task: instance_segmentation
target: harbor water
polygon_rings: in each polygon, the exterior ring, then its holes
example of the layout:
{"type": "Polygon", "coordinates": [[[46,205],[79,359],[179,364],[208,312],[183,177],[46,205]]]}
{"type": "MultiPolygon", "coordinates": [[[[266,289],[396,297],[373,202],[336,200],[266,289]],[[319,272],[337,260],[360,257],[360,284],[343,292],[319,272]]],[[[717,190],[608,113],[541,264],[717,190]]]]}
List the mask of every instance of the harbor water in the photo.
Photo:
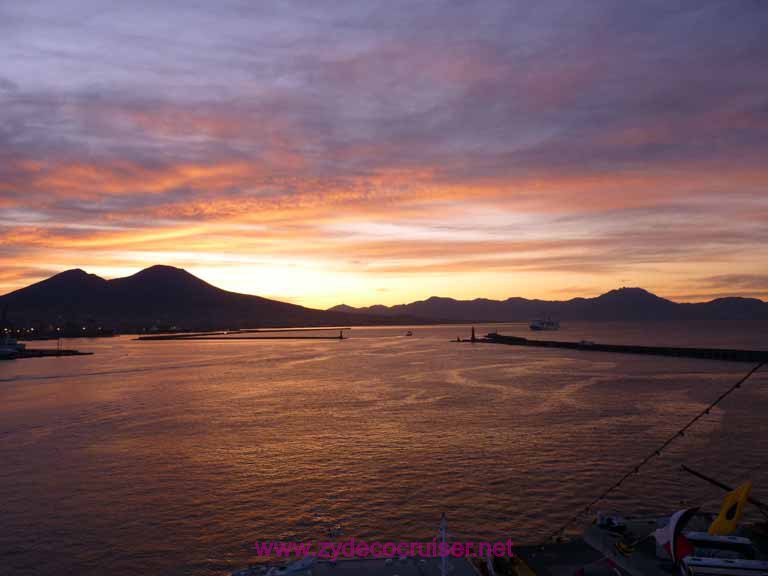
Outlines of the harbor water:
{"type": "MultiPolygon", "coordinates": [[[[91,356],[17,360],[0,363],[0,573],[69,574],[225,574],[252,561],[255,540],[323,540],[334,526],[350,537],[385,540],[421,540],[435,537],[441,512],[445,512],[454,538],[535,542],[583,506],[752,367],[743,363],[450,342],[469,335],[469,326],[353,328],[345,340],[136,341],[131,337],[67,341],[67,347],[95,353],[91,356]]],[[[668,512],[691,502],[717,509],[723,492],[679,470],[684,463],[732,485],[750,477],[755,483],[753,495],[768,501],[768,369],[762,370],[601,506],[621,512],[668,512]]],[[[669,326],[646,324],[564,324],[556,339],[608,343],[768,349],[768,329],[755,326],[669,326]]],[[[478,335],[492,331],[535,338],[525,324],[477,326],[478,335]]]]}

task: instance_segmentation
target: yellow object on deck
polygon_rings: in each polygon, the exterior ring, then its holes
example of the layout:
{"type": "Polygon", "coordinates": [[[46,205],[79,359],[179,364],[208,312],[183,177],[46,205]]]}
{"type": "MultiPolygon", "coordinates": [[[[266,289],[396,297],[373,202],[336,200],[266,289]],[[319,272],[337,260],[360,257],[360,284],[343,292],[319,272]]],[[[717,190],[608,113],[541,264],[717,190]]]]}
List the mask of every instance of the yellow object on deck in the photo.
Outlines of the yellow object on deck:
{"type": "Polygon", "coordinates": [[[725,496],[720,512],[717,518],[713,521],[708,530],[709,535],[730,535],[735,531],[743,514],[744,507],[749,496],[752,486],[752,482],[748,481],[743,484],[725,496]]]}

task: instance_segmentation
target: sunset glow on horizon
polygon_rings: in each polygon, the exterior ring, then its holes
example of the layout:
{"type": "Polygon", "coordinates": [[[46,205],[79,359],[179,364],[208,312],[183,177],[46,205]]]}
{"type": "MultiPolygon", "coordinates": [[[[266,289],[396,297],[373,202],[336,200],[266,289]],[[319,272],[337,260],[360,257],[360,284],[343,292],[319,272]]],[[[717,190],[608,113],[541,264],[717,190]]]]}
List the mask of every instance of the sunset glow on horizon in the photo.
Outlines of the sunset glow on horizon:
{"type": "Polygon", "coordinates": [[[105,6],[96,2],[0,3],[0,180],[0,295],[74,267],[111,279],[157,264],[179,266],[221,288],[316,307],[406,303],[435,295],[465,299],[522,297],[553,299],[593,296],[620,286],[638,286],[677,301],[701,301],[728,295],[768,299],[768,9],[768,2],[533,3],[487,2],[361,3],[218,3],[207,7],[172,1],[105,6]]]}

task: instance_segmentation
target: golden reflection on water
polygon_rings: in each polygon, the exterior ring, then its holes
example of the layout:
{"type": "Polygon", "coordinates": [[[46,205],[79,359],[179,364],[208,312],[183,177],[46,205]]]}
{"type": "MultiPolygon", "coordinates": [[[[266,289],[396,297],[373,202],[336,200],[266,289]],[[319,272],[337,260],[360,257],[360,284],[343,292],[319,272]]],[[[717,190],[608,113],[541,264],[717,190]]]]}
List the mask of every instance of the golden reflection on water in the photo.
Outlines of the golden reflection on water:
{"type": "MultiPolygon", "coordinates": [[[[448,342],[468,327],[416,327],[414,337],[404,338],[404,328],[354,329],[345,341],[138,342],[127,338],[78,341],[74,347],[97,352],[94,356],[27,360],[0,364],[0,501],[4,502],[0,557],[6,567],[38,573],[99,573],[109,565],[111,573],[221,574],[252,559],[251,542],[270,539],[324,539],[330,526],[342,525],[345,535],[371,539],[431,539],[441,512],[446,510],[455,538],[537,540],[603,488],[749,368],[742,364],[448,342]]],[[[719,408],[608,504],[627,512],[666,511],[679,505],[681,499],[717,501],[719,492],[678,472],[680,462],[707,469],[727,483],[768,457],[768,446],[754,439],[766,437],[767,375],[762,373],[719,408]]],[[[587,340],[637,342],[637,327],[605,326],[580,327],[587,340]]],[[[695,345],[693,338],[713,339],[712,331],[696,337],[665,331],[666,343],[695,345]]],[[[768,472],[763,468],[753,475],[757,497],[768,488],[768,472]]],[[[740,332],[738,346],[748,338],[740,332]]]]}

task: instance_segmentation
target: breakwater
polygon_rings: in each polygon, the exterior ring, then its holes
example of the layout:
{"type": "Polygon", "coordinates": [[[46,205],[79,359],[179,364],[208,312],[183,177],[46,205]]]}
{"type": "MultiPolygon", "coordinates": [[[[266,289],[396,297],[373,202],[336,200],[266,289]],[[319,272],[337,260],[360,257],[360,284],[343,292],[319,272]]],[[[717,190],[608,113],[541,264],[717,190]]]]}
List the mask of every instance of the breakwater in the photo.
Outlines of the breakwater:
{"type": "Polygon", "coordinates": [[[139,336],[136,340],[147,341],[192,340],[315,340],[338,340],[345,339],[343,332],[351,328],[306,328],[294,329],[289,328],[285,329],[254,329],[230,331],[195,333],[176,333],[139,336]],[[306,333],[322,331],[327,332],[336,332],[338,329],[338,335],[306,335],[306,333]],[[289,335],[275,335],[287,333],[289,335]],[[254,334],[268,334],[266,335],[252,335],[254,334]]]}
{"type": "Polygon", "coordinates": [[[745,362],[768,362],[768,351],[755,350],[681,347],[651,346],[622,344],[602,344],[584,340],[577,342],[546,340],[531,340],[523,337],[507,336],[496,333],[490,333],[484,337],[465,340],[461,342],[472,342],[489,343],[521,346],[570,349],[583,351],[620,353],[719,360],[745,362]]]}
{"type": "Polygon", "coordinates": [[[0,356],[0,358],[9,360],[14,359],[36,358],[45,357],[80,356],[83,355],[90,355],[94,353],[90,352],[83,352],[75,350],[59,349],[28,349],[20,349],[11,354],[0,356]]]}

